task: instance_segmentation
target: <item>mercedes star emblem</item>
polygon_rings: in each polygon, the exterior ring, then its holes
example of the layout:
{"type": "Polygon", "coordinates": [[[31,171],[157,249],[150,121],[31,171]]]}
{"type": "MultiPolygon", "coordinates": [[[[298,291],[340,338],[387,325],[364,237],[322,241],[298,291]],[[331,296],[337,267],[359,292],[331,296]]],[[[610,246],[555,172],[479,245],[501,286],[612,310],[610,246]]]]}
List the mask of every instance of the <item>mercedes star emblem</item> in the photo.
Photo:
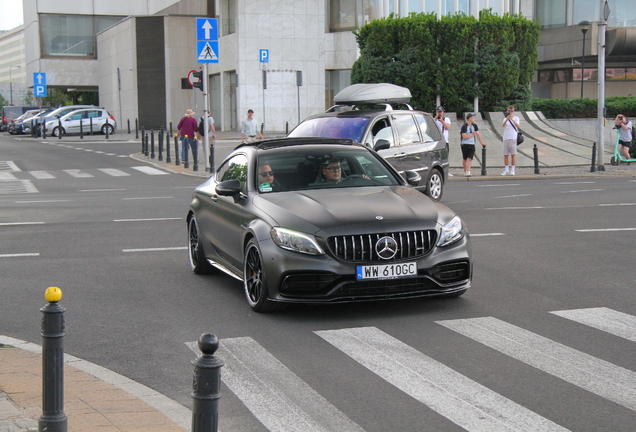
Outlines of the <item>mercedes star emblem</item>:
{"type": "Polygon", "coordinates": [[[394,238],[388,236],[384,236],[377,241],[375,246],[375,250],[380,259],[387,260],[394,258],[398,250],[398,245],[394,238]]]}

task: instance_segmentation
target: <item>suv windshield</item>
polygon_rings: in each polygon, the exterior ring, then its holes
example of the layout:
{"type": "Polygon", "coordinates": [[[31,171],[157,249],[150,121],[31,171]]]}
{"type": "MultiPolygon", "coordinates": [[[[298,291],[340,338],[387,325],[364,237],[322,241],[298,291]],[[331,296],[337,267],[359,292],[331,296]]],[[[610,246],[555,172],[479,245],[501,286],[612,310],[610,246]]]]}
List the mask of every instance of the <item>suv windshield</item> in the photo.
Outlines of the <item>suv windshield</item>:
{"type": "Polygon", "coordinates": [[[291,137],[325,137],[350,139],[356,142],[360,143],[366,126],[369,121],[368,117],[326,117],[322,118],[308,119],[297,126],[289,135],[291,137]]]}

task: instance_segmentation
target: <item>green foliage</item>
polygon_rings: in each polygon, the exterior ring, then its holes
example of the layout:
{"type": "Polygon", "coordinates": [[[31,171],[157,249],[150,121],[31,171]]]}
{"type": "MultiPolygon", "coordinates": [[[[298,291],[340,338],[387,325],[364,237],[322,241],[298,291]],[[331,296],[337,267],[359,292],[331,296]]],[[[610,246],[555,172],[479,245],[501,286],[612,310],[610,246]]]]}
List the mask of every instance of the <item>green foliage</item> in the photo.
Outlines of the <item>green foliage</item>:
{"type": "Polygon", "coordinates": [[[32,90],[27,90],[25,95],[24,98],[24,104],[27,106],[31,106],[34,102],[34,98],[32,90]]]}
{"type": "Polygon", "coordinates": [[[1,110],[6,106],[8,105],[8,101],[0,94],[0,110],[1,110]]]}
{"type": "MultiPolygon", "coordinates": [[[[548,118],[594,118],[598,116],[598,103],[597,99],[579,98],[575,99],[533,99],[531,105],[531,110],[540,111],[548,118]]],[[[605,99],[606,113],[606,117],[611,118],[615,118],[619,113],[632,118],[636,118],[636,97],[629,97],[622,96],[618,97],[610,97],[605,99]]]]}
{"type": "Polygon", "coordinates": [[[462,14],[447,15],[438,20],[434,13],[424,14],[412,14],[407,18],[397,18],[392,15],[387,18],[373,21],[357,30],[355,34],[361,55],[352,67],[351,83],[386,82],[408,87],[412,94],[412,105],[431,112],[435,107],[435,98],[439,94],[447,111],[464,112],[471,109],[475,95],[480,97],[480,105],[484,111],[492,111],[512,103],[521,107],[527,106],[531,98],[529,84],[537,68],[538,24],[518,15],[495,16],[489,11],[482,11],[479,20],[462,14]]]}
{"type": "Polygon", "coordinates": [[[97,92],[75,91],[68,91],[59,89],[49,88],[48,91],[47,97],[42,98],[42,105],[54,107],[69,105],[92,105],[99,106],[99,95],[97,92]]]}

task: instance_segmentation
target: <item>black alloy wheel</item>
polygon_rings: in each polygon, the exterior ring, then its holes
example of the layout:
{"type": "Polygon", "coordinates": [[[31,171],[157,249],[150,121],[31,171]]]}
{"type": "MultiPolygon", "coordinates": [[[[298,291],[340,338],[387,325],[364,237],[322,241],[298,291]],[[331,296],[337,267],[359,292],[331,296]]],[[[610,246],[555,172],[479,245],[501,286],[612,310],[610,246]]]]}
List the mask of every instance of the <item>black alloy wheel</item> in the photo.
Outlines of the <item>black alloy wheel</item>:
{"type": "Polygon", "coordinates": [[[268,293],[267,281],[263,269],[263,264],[260,251],[256,240],[251,238],[245,250],[243,269],[244,288],[247,300],[251,308],[257,312],[271,312],[284,309],[285,305],[281,303],[273,302],[267,299],[268,293]]]}
{"type": "Polygon", "coordinates": [[[201,244],[199,232],[196,219],[193,215],[188,222],[188,236],[189,242],[188,249],[190,266],[192,271],[196,274],[208,274],[212,272],[213,268],[206,259],[202,244],[201,244]]]}

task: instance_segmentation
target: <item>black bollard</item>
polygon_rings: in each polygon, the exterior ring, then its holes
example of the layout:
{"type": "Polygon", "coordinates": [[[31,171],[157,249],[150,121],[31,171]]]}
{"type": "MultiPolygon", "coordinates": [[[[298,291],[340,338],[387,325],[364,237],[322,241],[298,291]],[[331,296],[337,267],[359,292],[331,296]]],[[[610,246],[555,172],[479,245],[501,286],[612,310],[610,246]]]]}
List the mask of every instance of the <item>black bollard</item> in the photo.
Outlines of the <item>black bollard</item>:
{"type": "Polygon", "coordinates": [[[90,134],[92,137],[93,133],[93,119],[92,116],[89,120],[90,126],[90,134]]]}
{"type": "Polygon", "coordinates": [[[163,130],[163,126],[161,126],[160,131],[158,135],[158,161],[163,161],[163,137],[164,135],[163,130]]]}
{"type": "Polygon", "coordinates": [[[131,134],[130,121],[130,119],[127,119],[127,126],[128,134],[131,134]]]}
{"type": "Polygon", "coordinates": [[[289,131],[289,124],[287,120],[286,123],[286,129],[285,127],[286,133],[284,134],[288,135],[289,131]]]}
{"type": "Polygon", "coordinates": [[[58,137],[61,141],[63,135],[62,128],[61,118],[58,118],[58,137]]]}
{"type": "Polygon", "coordinates": [[[80,121],[80,139],[83,139],[84,138],[83,129],[83,121],[80,121]]]}
{"type": "Polygon", "coordinates": [[[42,331],[41,335],[43,339],[42,348],[43,373],[42,380],[42,415],[39,419],[38,426],[39,432],[66,432],[68,427],[67,417],[64,413],[64,361],[63,338],[65,334],[64,308],[57,303],[62,297],[62,291],[56,287],[49,287],[45,293],[45,298],[49,303],[40,309],[43,314],[41,327],[42,331]]]}
{"type": "Polygon", "coordinates": [[[43,139],[46,139],[46,123],[44,122],[42,122],[42,131],[41,135],[43,139]]]}
{"type": "Polygon", "coordinates": [[[169,130],[170,136],[173,136],[172,120],[171,122],[170,120],[169,125],[169,130]]]}
{"type": "Polygon", "coordinates": [[[170,146],[170,136],[166,131],[165,143],[166,141],[166,163],[171,163],[170,146]]]}
{"type": "Polygon", "coordinates": [[[189,142],[187,135],[186,135],[182,141],[183,159],[184,168],[189,168],[189,163],[188,159],[189,147],[190,147],[189,142]]]}
{"type": "Polygon", "coordinates": [[[181,163],[180,159],[179,146],[179,140],[177,135],[175,133],[174,138],[175,158],[175,165],[179,166],[181,163]]]}
{"type": "Polygon", "coordinates": [[[540,174],[539,164],[538,153],[538,149],[536,144],[535,143],[533,148],[534,162],[534,174],[540,174]]]}
{"type": "Polygon", "coordinates": [[[216,336],[212,334],[204,334],[199,338],[198,346],[202,353],[202,355],[191,362],[194,366],[193,387],[193,391],[191,395],[193,399],[192,418],[191,432],[218,432],[218,408],[220,396],[220,388],[221,382],[220,375],[220,368],[224,366],[224,362],[213,354],[218,350],[219,342],[216,336]]]}
{"type": "Polygon", "coordinates": [[[145,134],[144,132],[145,150],[144,154],[147,158],[149,155],[149,134],[146,132],[145,134]]]}
{"type": "Polygon", "coordinates": [[[109,139],[109,121],[107,117],[106,119],[105,133],[106,137],[104,138],[109,139]]]}
{"type": "Polygon", "coordinates": [[[193,165],[193,171],[198,171],[198,140],[195,138],[193,141],[192,153],[193,165]]]}
{"type": "Polygon", "coordinates": [[[486,147],[482,146],[482,153],[481,170],[481,174],[482,176],[486,176],[487,174],[486,155],[486,147]]]}
{"type": "Polygon", "coordinates": [[[597,146],[595,141],[593,144],[592,151],[591,170],[591,172],[596,172],[596,158],[597,146]]]}
{"type": "MultiPolygon", "coordinates": [[[[142,127],[141,132],[141,138],[142,136],[141,143],[142,144],[141,153],[143,154],[145,153],[144,142],[144,137],[143,139],[144,134],[144,130],[142,127]]],[[[136,130],[136,132],[138,138],[138,134],[136,130]]]]}
{"type": "Polygon", "coordinates": [[[140,138],[139,137],[138,120],[136,117],[135,122],[135,127],[136,139],[140,138]]]}
{"type": "Polygon", "coordinates": [[[155,157],[155,144],[154,135],[154,131],[152,128],[150,134],[151,152],[151,158],[154,159],[155,157]]]}
{"type": "Polygon", "coordinates": [[[210,144],[209,163],[209,169],[210,173],[214,173],[215,172],[214,163],[215,165],[214,144],[210,144]]]}

